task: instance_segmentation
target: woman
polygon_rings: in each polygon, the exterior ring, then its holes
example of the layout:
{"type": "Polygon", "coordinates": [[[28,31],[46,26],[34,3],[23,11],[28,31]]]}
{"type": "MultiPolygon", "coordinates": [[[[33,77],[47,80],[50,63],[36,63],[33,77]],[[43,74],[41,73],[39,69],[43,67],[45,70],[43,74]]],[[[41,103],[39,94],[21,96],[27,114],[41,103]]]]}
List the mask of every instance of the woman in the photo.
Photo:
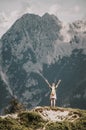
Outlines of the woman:
{"type": "Polygon", "coordinates": [[[55,108],[56,102],[56,89],[59,85],[61,81],[61,80],[58,81],[56,85],[55,86],[55,82],[54,84],[53,82],[51,86],[49,82],[48,81],[48,80],[45,80],[48,85],[51,89],[50,99],[51,101],[51,106],[54,106],[55,108]]]}

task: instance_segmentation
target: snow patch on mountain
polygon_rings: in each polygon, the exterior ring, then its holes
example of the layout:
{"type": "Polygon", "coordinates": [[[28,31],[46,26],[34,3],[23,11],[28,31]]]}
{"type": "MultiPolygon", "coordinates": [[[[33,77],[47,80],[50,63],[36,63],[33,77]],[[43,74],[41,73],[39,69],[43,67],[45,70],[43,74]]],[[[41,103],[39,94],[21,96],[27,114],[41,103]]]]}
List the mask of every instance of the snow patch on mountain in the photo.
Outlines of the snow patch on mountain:
{"type": "Polygon", "coordinates": [[[74,22],[73,21],[72,27],[75,31],[75,32],[79,33],[83,33],[86,32],[86,20],[79,20],[74,22]]]}
{"type": "Polygon", "coordinates": [[[61,36],[63,37],[63,41],[69,43],[71,39],[71,34],[69,32],[70,29],[69,24],[63,23],[62,22],[62,27],[60,31],[61,36]]]}
{"type": "Polygon", "coordinates": [[[8,80],[8,77],[4,71],[3,73],[1,66],[0,69],[0,76],[5,84],[6,84],[6,88],[10,95],[13,96],[13,93],[8,80]]]}

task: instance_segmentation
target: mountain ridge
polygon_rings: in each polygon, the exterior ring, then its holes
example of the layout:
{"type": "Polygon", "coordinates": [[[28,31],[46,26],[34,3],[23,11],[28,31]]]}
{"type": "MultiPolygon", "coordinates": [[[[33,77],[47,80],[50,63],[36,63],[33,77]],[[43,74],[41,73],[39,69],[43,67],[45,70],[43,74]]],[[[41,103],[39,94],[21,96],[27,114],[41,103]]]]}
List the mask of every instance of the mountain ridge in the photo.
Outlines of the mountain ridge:
{"type": "MultiPolygon", "coordinates": [[[[4,34],[0,41],[1,42],[0,47],[0,57],[1,63],[0,65],[1,67],[0,71],[1,79],[0,79],[2,91],[4,86],[2,82],[5,81],[2,79],[8,77],[7,83],[8,81],[9,85],[9,86],[14,93],[20,100],[20,101],[25,103],[28,107],[34,107],[38,105],[44,105],[49,104],[49,91],[48,87],[40,75],[40,72],[47,78],[50,83],[55,82],[57,82],[57,80],[62,79],[62,82],[60,87],[58,88],[57,93],[57,102],[59,106],[66,106],[79,107],[83,109],[86,108],[86,104],[85,103],[86,99],[85,94],[86,90],[84,86],[86,85],[85,77],[86,77],[85,69],[86,61],[86,35],[85,30],[80,32],[80,31],[76,33],[76,27],[68,26],[68,27],[65,32],[65,28],[63,28],[62,22],[58,20],[55,16],[47,14],[41,17],[37,15],[31,14],[26,14],[16,21],[12,27],[8,30],[6,34],[4,34]],[[66,37],[66,33],[70,38],[65,40],[63,39],[66,37]],[[5,77],[2,77],[1,73],[5,73],[4,74],[5,77]],[[79,91],[82,87],[83,91],[79,91]],[[78,99],[78,103],[76,105],[76,103],[78,99]],[[63,32],[61,33],[62,28],[63,32]]],[[[4,97],[5,99],[4,100],[8,101],[10,97],[8,93],[7,95],[9,96],[4,97]]],[[[81,25],[85,27],[82,22],[81,25]]],[[[7,88],[7,86],[5,83],[5,87],[7,88]]]]}

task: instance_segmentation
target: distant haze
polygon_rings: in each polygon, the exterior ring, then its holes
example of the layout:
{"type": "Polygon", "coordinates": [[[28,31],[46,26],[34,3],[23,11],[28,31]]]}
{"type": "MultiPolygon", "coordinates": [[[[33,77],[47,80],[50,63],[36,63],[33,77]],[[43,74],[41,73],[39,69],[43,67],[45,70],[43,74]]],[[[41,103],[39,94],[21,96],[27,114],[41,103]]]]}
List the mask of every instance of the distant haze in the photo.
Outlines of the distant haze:
{"type": "Polygon", "coordinates": [[[55,14],[61,21],[66,22],[72,22],[79,19],[85,18],[86,14],[86,0],[71,0],[73,1],[69,0],[14,0],[16,1],[10,0],[0,0],[0,37],[4,34],[15,21],[24,14],[27,13],[32,13],[40,15],[42,15],[47,12],[51,14],[55,14]]]}

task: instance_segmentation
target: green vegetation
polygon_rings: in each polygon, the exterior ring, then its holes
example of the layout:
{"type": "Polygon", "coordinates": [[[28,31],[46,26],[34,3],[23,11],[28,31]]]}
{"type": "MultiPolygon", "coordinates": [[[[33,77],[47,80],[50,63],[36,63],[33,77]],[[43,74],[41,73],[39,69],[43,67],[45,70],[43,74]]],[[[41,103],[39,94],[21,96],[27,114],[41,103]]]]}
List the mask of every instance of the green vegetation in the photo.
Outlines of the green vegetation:
{"type": "MultiPolygon", "coordinates": [[[[86,130],[86,110],[75,109],[67,108],[63,108],[66,110],[72,111],[74,113],[79,115],[80,117],[80,118],[73,122],[68,121],[58,122],[53,122],[55,123],[51,122],[47,124],[49,125],[47,125],[45,130],[86,130]]],[[[61,110],[63,110],[62,108],[61,110]]]]}
{"type": "Polygon", "coordinates": [[[66,122],[68,121],[62,122],[58,122],[50,123],[47,125],[45,130],[86,130],[86,120],[82,120],[82,122],[80,119],[79,121],[75,122],[77,121],[73,122],[66,122]]]}
{"type": "Polygon", "coordinates": [[[40,107],[42,108],[35,109],[32,111],[23,111],[18,113],[18,116],[15,120],[14,118],[9,116],[5,118],[0,117],[0,130],[86,130],[86,110],[72,109],[68,108],[70,109],[66,108],[57,108],[57,109],[51,108],[51,109],[58,110],[58,109],[60,110],[68,110],[76,114],[79,114],[79,117],[81,117],[76,120],[72,122],[67,120],[65,121],[58,122],[44,121],[40,115],[39,112],[44,109],[46,109],[50,110],[50,108],[51,107],[40,107]]]}
{"type": "Polygon", "coordinates": [[[19,102],[18,99],[14,98],[9,102],[9,103],[8,107],[4,109],[4,113],[7,114],[9,114],[19,112],[26,110],[25,109],[24,105],[19,102]]]}
{"type": "Polygon", "coordinates": [[[23,112],[19,114],[19,119],[20,117],[21,124],[27,127],[29,127],[35,130],[38,128],[42,128],[44,126],[45,122],[40,115],[36,112],[23,112]]]}
{"type": "Polygon", "coordinates": [[[26,127],[20,124],[18,120],[11,118],[7,117],[9,118],[3,118],[5,119],[0,118],[0,130],[31,130],[26,127]]]}

